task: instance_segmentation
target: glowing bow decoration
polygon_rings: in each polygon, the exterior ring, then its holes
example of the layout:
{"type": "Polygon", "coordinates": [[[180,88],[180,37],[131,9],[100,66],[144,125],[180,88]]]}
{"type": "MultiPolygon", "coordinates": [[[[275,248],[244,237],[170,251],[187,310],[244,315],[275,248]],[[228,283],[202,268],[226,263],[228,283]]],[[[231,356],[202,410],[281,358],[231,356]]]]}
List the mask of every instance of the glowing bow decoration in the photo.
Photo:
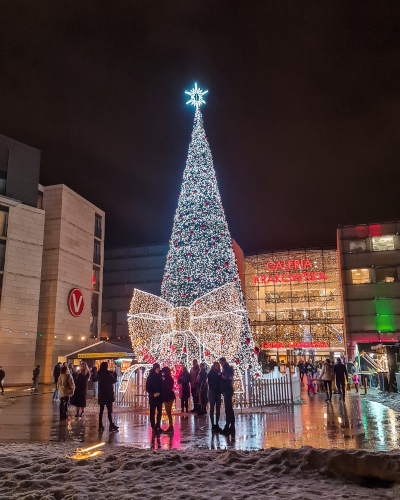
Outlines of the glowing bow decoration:
{"type": "Polygon", "coordinates": [[[209,364],[223,356],[229,360],[233,359],[238,343],[243,319],[242,315],[245,311],[241,305],[235,284],[230,283],[213,290],[197,299],[188,307],[175,307],[165,300],[154,295],[135,289],[131,303],[128,319],[132,344],[139,361],[151,363],[157,361],[173,360],[190,367],[194,358],[209,364]]]}

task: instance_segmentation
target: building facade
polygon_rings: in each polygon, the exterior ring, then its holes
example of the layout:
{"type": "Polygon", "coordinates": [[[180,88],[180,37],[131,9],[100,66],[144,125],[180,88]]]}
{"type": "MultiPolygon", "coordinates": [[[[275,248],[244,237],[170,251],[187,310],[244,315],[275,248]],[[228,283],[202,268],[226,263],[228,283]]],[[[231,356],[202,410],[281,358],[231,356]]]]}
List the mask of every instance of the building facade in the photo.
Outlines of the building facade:
{"type": "Polygon", "coordinates": [[[31,379],[36,347],[44,228],[45,215],[43,210],[36,209],[39,177],[40,151],[0,135],[0,341],[0,363],[6,374],[6,382],[14,384],[28,383],[31,379]]]}
{"type": "Polygon", "coordinates": [[[79,349],[98,339],[100,332],[102,304],[102,283],[104,252],[104,212],[64,185],[43,187],[43,208],[45,212],[45,219],[42,272],[41,280],[36,361],[41,367],[41,380],[46,383],[51,382],[53,366],[68,353],[79,349]],[[73,289],[78,289],[77,295],[70,295],[73,289]]]}
{"type": "Polygon", "coordinates": [[[341,277],[345,325],[348,355],[353,358],[359,350],[380,342],[389,343],[397,342],[400,334],[400,222],[389,222],[391,223],[370,224],[340,227],[337,232],[338,249],[341,277]]]}
{"type": "Polygon", "coordinates": [[[161,287],[167,252],[169,248],[168,244],[153,245],[109,249],[105,250],[104,271],[103,304],[101,335],[101,340],[116,339],[130,345],[129,333],[127,319],[134,288],[159,296],[161,287]]]}
{"type": "Polygon", "coordinates": [[[293,355],[317,357],[343,355],[345,346],[340,276],[336,248],[314,248],[261,252],[254,255],[246,255],[244,261],[244,280],[242,281],[253,337],[257,345],[269,355],[287,362],[293,355]]]}

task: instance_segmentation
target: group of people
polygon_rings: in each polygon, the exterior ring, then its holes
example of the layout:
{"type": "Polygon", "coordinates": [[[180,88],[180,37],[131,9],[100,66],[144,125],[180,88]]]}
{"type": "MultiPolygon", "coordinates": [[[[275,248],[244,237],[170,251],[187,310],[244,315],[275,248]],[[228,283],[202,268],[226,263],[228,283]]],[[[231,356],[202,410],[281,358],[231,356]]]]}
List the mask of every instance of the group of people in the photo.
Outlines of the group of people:
{"type": "Polygon", "coordinates": [[[53,374],[56,386],[55,392],[53,396],[53,401],[60,401],[60,420],[68,420],[68,407],[71,405],[76,407],[76,412],[75,417],[80,418],[84,417],[84,412],[86,407],[88,382],[92,378],[94,391],[94,396],[98,396],[98,403],[100,407],[99,418],[99,431],[104,430],[103,419],[104,408],[107,408],[110,431],[117,431],[119,428],[113,423],[112,416],[112,411],[114,399],[114,385],[117,381],[117,375],[114,371],[109,371],[107,362],[102,362],[98,371],[96,366],[90,371],[88,365],[84,362],[80,363],[79,370],[73,370],[73,365],[65,363],[58,363],[54,368],[53,374]]]}
{"type": "MultiPolygon", "coordinates": [[[[179,392],[181,403],[181,413],[189,413],[189,400],[191,394],[193,401],[193,407],[190,411],[199,415],[206,415],[208,402],[210,406],[210,418],[213,432],[220,432],[227,435],[235,433],[235,417],[233,409],[234,381],[234,369],[222,356],[219,361],[214,363],[208,374],[204,363],[199,364],[195,358],[190,373],[184,366],[178,378],[179,392]],[[226,422],[224,429],[219,428],[221,401],[222,395],[225,404],[226,422]]],[[[169,367],[160,368],[159,364],[155,363],[147,378],[146,389],[149,395],[150,415],[150,421],[153,432],[173,432],[172,407],[175,400],[174,383],[169,367]],[[163,403],[168,417],[169,427],[165,430],[161,430],[161,417],[163,403]]]]}
{"type": "Polygon", "coordinates": [[[346,365],[342,363],[341,359],[337,357],[337,361],[334,365],[328,357],[323,363],[318,364],[314,367],[311,358],[305,363],[301,360],[298,365],[301,381],[306,375],[307,381],[307,386],[308,394],[316,392],[315,388],[322,384],[326,395],[326,402],[331,402],[332,398],[332,384],[335,380],[337,394],[339,394],[341,401],[345,402],[346,392],[346,388],[350,374],[350,376],[355,387],[357,393],[358,393],[359,383],[359,369],[357,361],[352,362],[351,372],[349,375],[346,365]]]}

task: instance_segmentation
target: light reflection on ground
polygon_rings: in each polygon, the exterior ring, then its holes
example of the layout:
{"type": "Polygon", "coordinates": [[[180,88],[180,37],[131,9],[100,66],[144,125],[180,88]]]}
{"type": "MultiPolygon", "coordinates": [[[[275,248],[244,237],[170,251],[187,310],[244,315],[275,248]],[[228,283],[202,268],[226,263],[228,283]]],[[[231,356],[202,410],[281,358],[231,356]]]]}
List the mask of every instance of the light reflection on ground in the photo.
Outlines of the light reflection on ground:
{"type": "MultiPolygon", "coordinates": [[[[261,413],[236,413],[236,437],[228,437],[212,434],[208,417],[177,413],[174,417],[174,434],[153,436],[149,424],[148,414],[131,412],[115,414],[115,420],[120,429],[118,433],[98,432],[98,415],[92,411],[88,411],[84,419],[71,418],[69,422],[60,423],[58,419],[58,404],[51,401],[51,393],[18,398],[16,403],[0,410],[0,441],[45,442],[70,441],[87,445],[104,441],[110,445],[126,445],[141,448],[164,449],[184,449],[197,448],[250,450],[273,447],[299,448],[306,445],[318,448],[327,448],[360,449],[370,451],[387,451],[399,448],[400,414],[378,403],[364,401],[362,396],[350,394],[345,406],[338,401],[338,397],[334,396],[333,405],[327,405],[322,394],[309,397],[303,394],[306,404],[290,407],[269,407],[261,413]]],[[[163,428],[168,426],[164,421],[163,428]]]]}

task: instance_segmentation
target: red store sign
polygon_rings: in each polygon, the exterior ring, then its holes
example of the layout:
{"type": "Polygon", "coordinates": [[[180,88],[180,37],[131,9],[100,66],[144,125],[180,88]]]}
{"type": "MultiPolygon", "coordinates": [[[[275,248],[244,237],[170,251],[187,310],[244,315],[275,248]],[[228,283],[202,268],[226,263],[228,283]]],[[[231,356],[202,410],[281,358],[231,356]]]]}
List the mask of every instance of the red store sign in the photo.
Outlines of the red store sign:
{"type": "Polygon", "coordinates": [[[329,348],[328,342],[291,342],[287,343],[279,342],[273,342],[271,343],[262,343],[261,346],[262,349],[283,348],[329,348]]]}
{"type": "Polygon", "coordinates": [[[84,296],[82,291],[78,288],[75,288],[70,291],[68,298],[68,308],[71,315],[75,317],[79,317],[82,313],[84,309],[84,296]]]}
{"type": "Polygon", "coordinates": [[[327,277],[324,271],[304,271],[304,269],[311,268],[312,270],[312,265],[309,259],[303,260],[294,259],[296,260],[279,261],[275,263],[271,261],[266,262],[266,267],[268,271],[276,271],[272,274],[266,275],[254,275],[254,284],[279,283],[289,283],[292,281],[303,282],[327,280],[327,277]],[[275,272],[281,270],[296,270],[297,268],[303,272],[279,273],[275,272]]]}

